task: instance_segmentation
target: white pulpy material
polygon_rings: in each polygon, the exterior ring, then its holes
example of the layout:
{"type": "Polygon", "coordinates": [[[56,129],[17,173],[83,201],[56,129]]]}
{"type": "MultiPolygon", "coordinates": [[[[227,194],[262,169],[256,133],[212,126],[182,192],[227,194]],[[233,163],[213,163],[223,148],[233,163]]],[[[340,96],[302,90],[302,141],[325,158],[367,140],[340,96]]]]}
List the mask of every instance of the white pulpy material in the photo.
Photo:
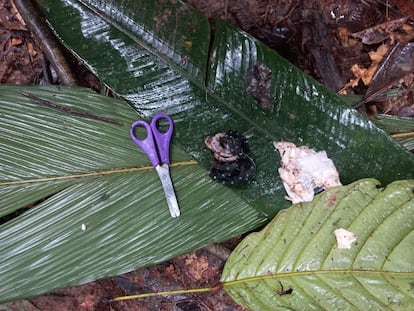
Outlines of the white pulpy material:
{"type": "Polygon", "coordinates": [[[346,230],[342,228],[340,228],[335,230],[334,229],[334,233],[337,241],[337,245],[338,249],[351,249],[351,244],[357,240],[357,238],[354,233],[346,230]]]}
{"type": "Polygon", "coordinates": [[[278,172],[288,195],[285,199],[291,200],[293,204],[303,202],[309,202],[313,200],[315,188],[324,189],[335,186],[341,185],[338,173],[331,159],[328,158],[325,151],[317,152],[306,146],[296,147],[294,143],[281,141],[281,142],[274,142],[274,146],[279,152],[281,156],[281,163],[278,172]]]}

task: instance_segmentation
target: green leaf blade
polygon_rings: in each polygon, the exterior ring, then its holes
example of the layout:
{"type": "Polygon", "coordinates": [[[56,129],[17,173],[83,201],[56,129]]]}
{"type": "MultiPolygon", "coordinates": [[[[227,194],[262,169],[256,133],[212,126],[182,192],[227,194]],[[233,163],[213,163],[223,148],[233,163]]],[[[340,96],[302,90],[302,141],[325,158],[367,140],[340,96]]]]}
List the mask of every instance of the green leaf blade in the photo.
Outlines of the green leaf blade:
{"type": "MultiPolygon", "coordinates": [[[[243,32],[218,22],[212,43],[208,22],[198,13],[179,3],[122,1],[55,1],[41,0],[40,4],[58,35],[73,52],[118,94],[127,99],[144,119],[160,111],[171,113],[176,123],[172,152],[173,162],[189,161],[191,155],[205,167],[186,164],[172,168],[173,177],[179,199],[191,219],[179,218],[176,227],[169,217],[162,194],[157,177],[148,167],[149,163],[145,156],[129,139],[128,126],[138,115],[121,101],[99,97],[92,93],[44,91],[36,95],[96,114],[113,117],[122,122],[121,126],[90,120],[41,108],[42,113],[35,115],[40,106],[11,92],[7,94],[15,104],[22,101],[32,108],[27,116],[16,114],[16,120],[23,116],[31,127],[26,130],[21,143],[31,130],[36,131],[32,117],[41,118],[44,114],[50,117],[43,124],[55,123],[48,140],[39,135],[37,144],[30,145],[30,156],[21,159],[20,169],[14,171],[10,154],[4,182],[38,177],[38,183],[23,195],[16,191],[5,202],[21,202],[12,208],[27,204],[28,192],[45,191],[45,184],[56,176],[66,181],[38,198],[52,196],[14,221],[0,226],[0,234],[7,231],[13,238],[14,244],[0,245],[1,266],[8,272],[0,277],[2,285],[12,279],[18,290],[13,291],[10,285],[3,300],[22,298],[101,277],[128,271],[139,266],[150,265],[212,241],[219,241],[258,226],[265,221],[263,215],[252,210],[252,205],[270,216],[288,205],[277,173],[278,155],[273,151],[272,140],[284,139],[326,150],[340,170],[346,183],[360,177],[373,176],[385,183],[401,178],[412,178],[414,159],[368,121],[351,110],[344,109],[341,100],[243,32]],[[235,129],[247,135],[257,166],[256,177],[247,184],[230,190],[211,181],[205,174],[212,156],[203,143],[205,136],[230,129],[235,129]],[[244,83],[247,69],[258,62],[265,62],[273,72],[271,95],[275,100],[274,109],[263,110],[246,92],[244,83]],[[25,234],[30,236],[37,247],[35,253],[28,251],[25,234]],[[99,229],[95,239],[83,234],[82,224],[86,224],[86,233],[99,229]],[[43,221],[30,228],[28,218],[40,217],[43,221]],[[158,228],[172,234],[160,239],[158,228]],[[33,236],[31,232],[50,239],[47,243],[33,236]],[[40,143],[50,147],[47,152],[38,148],[40,143]],[[23,282],[30,272],[34,273],[28,284],[23,282]],[[89,217],[92,225],[82,222],[82,217],[89,217]],[[160,250],[153,248],[158,242],[163,243],[160,250]],[[57,152],[57,160],[47,156],[57,152]],[[218,235],[214,235],[215,225],[219,226],[218,235]],[[147,222],[134,221],[142,216],[147,222]],[[50,170],[41,170],[50,164],[50,170]],[[23,226],[28,230],[17,230],[23,226]],[[63,232],[59,225],[68,230],[63,232]]],[[[24,149],[23,143],[13,145],[13,139],[0,140],[0,151],[9,150],[15,156],[24,149]]],[[[12,130],[2,132],[0,137],[9,137],[21,130],[15,122],[12,130]]],[[[292,227],[286,222],[286,233],[292,227]]],[[[290,261],[286,261],[285,268],[290,268],[290,261]]],[[[6,121],[0,129],[8,126],[6,121]]]]}
{"type": "Polygon", "coordinates": [[[58,192],[67,187],[73,184],[73,181],[61,180],[63,181],[56,181],[40,183],[7,184],[7,185],[0,183],[0,217],[8,215],[18,210],[30,207],[33,203],[44,199],[53,194],[58,192]]]}
{"type": "MultiPolygon", "coordinates": [[[[1,252],[0,268],[2,272],[2,296],[8,299],[30,297],[57,288],[66,287],[125,272],[139,267],[152,265],[212,242],[211,230],[214,230],[214,241],[223,241],[229,237],[244,232],[237,226],[228,226],[234,219],[235,215],[229,208],[230,200],[242,207],[243,202],[235,197],[230,197],[226,191],[220,191],[218,185],[207,191],[204,182],[208,180],[203,169],[192,167],[172,168],[172,174],[182,214],[177,220],[170,218],[161,187],[157,181],[158,177],[154,171],[149,171],[137,178],[136,173],[102,177],[86,182],[79,183],[60,192],[13,221],[0,226],[1,252]],[[86,230],[82,231],[82,224],[86,225],[86,230]],[[27,280],[19,286],[22,279],[27,280]]],[[[244,226],[256,226],[264,221],[254,210],[250,209],[237,216],[244,226]]]]}
{"type": "Polygon", "coordinates": [[[0,224],[0,282],[2,286],[1,302],[36,296],[52,290],[123,273],[141,267],[152,265],[216,241],[223,241],[233,236],[255,228],[265,222],[266,218],[252,208],[229,189],[211,180],[206,171],[179,148],[171,146],[171,175],[182,215],[176,219],[171,218],[159,178],[143,151],[136,146],[129,137],[129,125],[138,118],[135,112],[126,102],[102,96],[81,88],[57,89],[53,87],[0,86],[0,114],[7,116],[0,121],[4,127],[0,127],[2,156],[10,160],[2,162],[0,188],[0,215],[15,217],[0,224]],[[118,125],[43,106],[19,94],[22,90],[65,107],[100,116],[110,116],[122,122],[118,125]],[[20,120],[16,124],[7,120],[20,120]]]}
{"type": "Polygon", "coordinates": [[[347,309],[363,310],[370,309],[384,309],[403,310],[414,303],[414,295],[412,291],[412,280],[414,276],[413,252],[414,234],[414,180],[394,182],[384,189],[377,188],[378,181],[370,179],[365,179],[346,186],[334,187],[315,197],[314,201],[295,205],[279,213],[277,217],[260,232],[249,235],[234,251],[227,262],[222,277],[225,290],[239,303],[252,310],[282,310],[287,309],[306,310],[312,307],[320,310],[347,309]],[[351,244],[351,249],[339,249],[333,231],[339,228],[343,228],[354,233],[358,239],[351,244]],[[289,293],[285,293],[289,289],[293,290],[289,293]]]}
{"type": "Polygon", "coordinates": [[[236,191],[255,207],[271,217],[279,210],[290,205],[283,199],[284,191],[278,179],[278,157],[272,145],[273,141],[284,140],[326,151],[338,168],[343,184],[362,178],[373,177],[386,184],[397,179],[413,178],[414,158],[368,120],[345,104],[340,97],[332,93],[247,34],[220,21],[215,21],[212,28],[200,13],[181,3],[160,3],[156,1],[145,1],[139,5],[134,1],[74,1],[54,1],[42,0],[41,4],[49,21],[67,46],[97,73],[100,78],[118,94],[128,100],[135,109],[143,116],[149,117],[160,111],[170,113],[176,121],[176,133],[175,142],[207,168],[210,164],[211,154],[203,144],[206,136],[232,129],[247,135],[257,169],[255,175],[248,185],[237,187],[236,191]],[[270,97],[274,105],[269,109],[262,108],[246,91],[246,80],[248,69],[262,62],[272,71],[270,97]],[[69,14],[62,14],[60,10],[66,10],[69,14]],[[172,27],[170,32],[165,26],[172,27]]]}
{"type": "Polygon", "coordinates": [[[7,146],[3,153],[4,163],[1,171],[0,180],[9,180],[13,178],[41,178],[46,176],[88,172],[95,170],[103,170],[117,166],[131,166],[138,161],[145,159],[145,154],[138,149],[130,140],[128,134],[129,126],[137,116],[133,110],[119,102],[112,106],[108,105],[109,101],[100,96],[98,101],[97,96],[92,91],[78,88],[59,90],[55,88],[47,88],[2,86],[2,113],[8,117],[0,119],[0,125],[2,129],[2,146],[7,146]],[[80,111],[86,111],[97,116],[111,116],[123,124],[122,126],[75,115],[44,106],[16,93],[20,91],[24,91],[41,98],[57,104],[65,103],[65,108],[80,111]],[[117,143],[124,144],[124,148],[113,148],[117,143]],[[94,144],[94,148],[90,148],[91,140],[94,144]],[[108,145],[100,143],[108,140],[108,145]],[[45,163],[48,163],[47,169],[43,168],[45,163]],[[99,123],[99,132],[95,129],[99,123]],[[136,150],[135,157],[130,156],[136,150]]]}

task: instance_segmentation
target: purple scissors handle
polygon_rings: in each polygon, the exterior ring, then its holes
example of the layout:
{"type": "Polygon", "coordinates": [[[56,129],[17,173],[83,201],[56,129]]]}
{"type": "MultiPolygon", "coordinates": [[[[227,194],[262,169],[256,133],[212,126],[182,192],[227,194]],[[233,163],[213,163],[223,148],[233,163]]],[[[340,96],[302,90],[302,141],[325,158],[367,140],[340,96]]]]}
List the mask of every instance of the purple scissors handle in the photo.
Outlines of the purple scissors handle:
{"type": "Polygon", "coordinates": [[[174,125],[170,116],[164,113],[160,113],[155,115],[151,122],[151,125],[144,121],[135,121],[131,126],[129,133],[134,143],[136,143],[147,155],[160,178],[165,197],[167,201],[171,216],[175,218],[180,216],[180,210],[174,190],[170,175],[170,170],[168,164],[170,164],[170,144],[172,133],[174,129],[174,125]],[[144,126],[147,132],[147,137],[144,139],[139,139],[135,134],[135,128],[138,126],[144,126]],[[160,119],[164,119],[168,120],[168,130],[165,132],[160,132],[158,128],[158,122],[160,119]]]}
{"type": "Polygon", "coordinates": [[[169,147],[173,130],[173,122],[170,116],[163,113],[159,113],[154,116],[152,120],[150,126],[147,122],[140,120],[134,122],[131,126],[130,131],[130,135],[134,143],[138,145],[147,155],[153,166],[155,167],[161,164],[170,164],[169,153],[169,147]],[[136,137],[135,132],[135,128],[139,126],[146,128],[147,135],[145,139],[140,139],[136,137]],[[165,132],[160,132],[158,128],[158,121],[161,119],[167,119],[169,124],[169,129],[165,132]]]}
{"type": "Polygon", "coordinates": [[[170,147],[170,143],[173,131],[173,121],[170,116],[164,113],[159,113],[154,116],[151,122],[151,126],[153,134],[158,147],[158,149],[162,164],[170,164],[169,151],[170,147]],[[168,120],[169,129],[165,132],[160,132],[158,128],[158,120],[163,119],[168,120]]]}
{"type": "Polygon", "coordinates": [[[173,130],[173,121],[169,115],[161,113],[154,116],[150,124],[144,121],[137,121],[132,124],[130,130],[130,135],[134,143],[136,144],[146,153],[152,164],[154,166],[161,181],[170,212],[171,216],[175,218],[180,216],[180,212],[176,196],[174,190],[169,171],[169,165],[170,161],[169,156],[169,146],[173,130]],[[135,136],[135,128],[139,126],[145,127],[147,135],[145,139],[140,139],[135,136]],[[164,119],[168,120],[169,126],[168,130],[165,132],[160,132],[158,128],[158,122],[160,119],[164,119]]]}

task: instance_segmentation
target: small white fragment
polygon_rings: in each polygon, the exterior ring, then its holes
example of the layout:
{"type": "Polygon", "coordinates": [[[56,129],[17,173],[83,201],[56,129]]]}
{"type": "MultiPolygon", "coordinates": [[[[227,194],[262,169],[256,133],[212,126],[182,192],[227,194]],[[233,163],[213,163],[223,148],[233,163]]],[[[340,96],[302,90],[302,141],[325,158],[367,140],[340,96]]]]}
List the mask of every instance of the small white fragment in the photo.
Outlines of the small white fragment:
{"type": "Polygon", "coordinates": [[[84,222],[81,226],[81,230],[84,231],[88,230],[87,229],[86,223],[85,225],[84,222]]]}
{"type": "Polygon", "coordinates": [[[309,202],[313,200],[314,195],[314,191],[318,188],[322,190],[335,186],[340,185],[339,175],[331,159],[328,158],[325,151],[318,152],[306,146],[296,147],[294,143],[281,141],[281,142],[274,142],[274,146],[279,152],[281,156],[281,164],[278,170],[285,189],[288,195],[286,199],[291,200],[293,204],[301,202],[309,202]]]}
{"type": "Polygon", "coordinates": [[[339,249],[351,249],[351,244],[357,240],[357,239],[356,235],[352,232],[346,230],[342,228],[340,228],[333,231],[336,237],[338,250],[339,249]]]}

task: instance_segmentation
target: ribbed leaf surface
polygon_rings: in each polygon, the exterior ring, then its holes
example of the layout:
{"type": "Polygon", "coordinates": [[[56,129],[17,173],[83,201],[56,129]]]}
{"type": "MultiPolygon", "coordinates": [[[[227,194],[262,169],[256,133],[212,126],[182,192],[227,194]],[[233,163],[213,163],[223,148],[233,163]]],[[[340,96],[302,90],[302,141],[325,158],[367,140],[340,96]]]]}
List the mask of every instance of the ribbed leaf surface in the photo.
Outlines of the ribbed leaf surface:
{"type": "Polygon", "coordinates": [[[158,179],[145,156],[129,139],[128,127],[138,116],[122,102],[103,98],[90,92],[47,90],[33,92],[50,100],[95,114],[113,118],[122,125],[84,118],[42,107],[13,92],[1,90],[2,101],[0,149],[2,153],[0,209],[4,215],[38,200],[48,198],[18,218],[1,226],[0,263],[0,281],[7,284],[3,300],[15,299],[152,264],[215,240],[221,240],[260,225],[264,219],[250,207],[261,209],[270,217],[290,203],[283,199],[284,191],[278,177],[278,155],[274,152],[272,142],[283,139],[325,150],[338,167],[344,184],[369,175],[387,183],[400,178],[413,178],[414,158],[370,122],[343,104],[342,100],[289,64],[250,36],[221,22],[215,22],[214,30],[202,15],[177,1],[87,0],[40,0],[39,4],[56,32],[65,44],[107,84],[118,94],[128,100],[141,116],[147,118],[160,111],[171,114],[175,122],[172,175],[183,214],[178,220],[170,219],[158,179]],[[212,156],[203,143],[205,136],[232,129],[247,135],[258,172],[248,184],[230,190],[214,183],[205,175],[212,156]],[[246,84],[253,82],[249,72],[261,62],[272,72],[269,93],[271,107],[265,109],[248,93],[246,84]],[[102,270],[96,264],[98,259],[88,255],[101,254],[102,270]],[[79,245],[93,247],[95,251],[78,251],[79,245]],[[190,155],[199,161],[203,167],[193,164],[190,155]],[[78,262],[73,254],[80,254],[78,262]],[[100,252],[100,246],[108,252],[100,252]]]}
{"type": "Polygon", "coordinates": [[[372,121],[380,128],[381,128],[389,134],[394,134],[393,137],[397,141],[405,148],[410,151],[414,150],[414,118],[410,117],[399,117],[388,115],[379,115],[372,121]]]}
{"type": "MultiPolygon", "coordinates": [[[[343,183],[349,183],[361,178],[373,177],[385,184],[397,179],[414,178],[414,158],[368,120],[342,102],[340,98],[287,62],[271,50],[247,34],[220,21],[214,21],[214,28],[200,13],[178,1],[92,0],[40,0],[46,17],[66,46],[85,62],[98,76],[118,94],[124,97],[144,116],[150,116],[159,111],[164,111],[173,115],[177,123],[176,142],[208,169],[212,156],[203,143],[206,136],[232,129],[247,135],[252,154],[257,164],[257,173],[248,184],[235,189],[255,207],[272,217],[280,209],[288,206],[282,185],[278,180],[278,157],[275,153],[272,142],[282,140],[291,141],[298,145],[306,145],[319,150],[325,150],[338,168],[343,183]],[[268,90],[256,90],[259,96],[267,96],[269,108],[262,107],[247,89],[252,85],[254,68],[260,64],[271,71],[268,90]]],[[[262,72],[256,76],[267,76],[262,72]]]]}
{"type": "Polygon", "coordinates": [[[28,209],[21,215],[0,225],[0,281],[1,287],[0,302],[34,296],[58,288],[70,286],[121,273],[160,262],[215,241],[221,241],[256,227],[266,220],[229,189],[212,181],[205,170],[176,147],[172,147],[171,153],[172,161],[171,174],[182,214],[178,219],[171,218],[158,176],[144,153],[133,143],[129,136],[130,123],[139,118],[136,113],[126,102],[98,95],[89,90],[12,86],[0,86],[0,146],[1,156],[0,179],[0,215],[5,216],[23,208],[28,209]],[[88,118],[41,105],[21,95],[21,90],[68,108],[102,117],[111,117],[122,125],[88,118]]]}
{"type": "Polygon", "coordinates": [[[410,310],[414,304],[413,282],[414,276],[414,180],[394,182],[385,188],[378,188],[378,181],[371,179],[365,179],[346,186],[332,188],[319,195],[311,203],[297,204],[282,212],[260,232],[251,234],[237,247],[228,260],[223,272],[222,281],[227,282],[238,280],[237,284],[230,284],[224,287],[234,300],[252,310],[410,310]],[[343,228],[355,234],[357,239],[349,249],[338,249],[334,229],[343,228]]]}

